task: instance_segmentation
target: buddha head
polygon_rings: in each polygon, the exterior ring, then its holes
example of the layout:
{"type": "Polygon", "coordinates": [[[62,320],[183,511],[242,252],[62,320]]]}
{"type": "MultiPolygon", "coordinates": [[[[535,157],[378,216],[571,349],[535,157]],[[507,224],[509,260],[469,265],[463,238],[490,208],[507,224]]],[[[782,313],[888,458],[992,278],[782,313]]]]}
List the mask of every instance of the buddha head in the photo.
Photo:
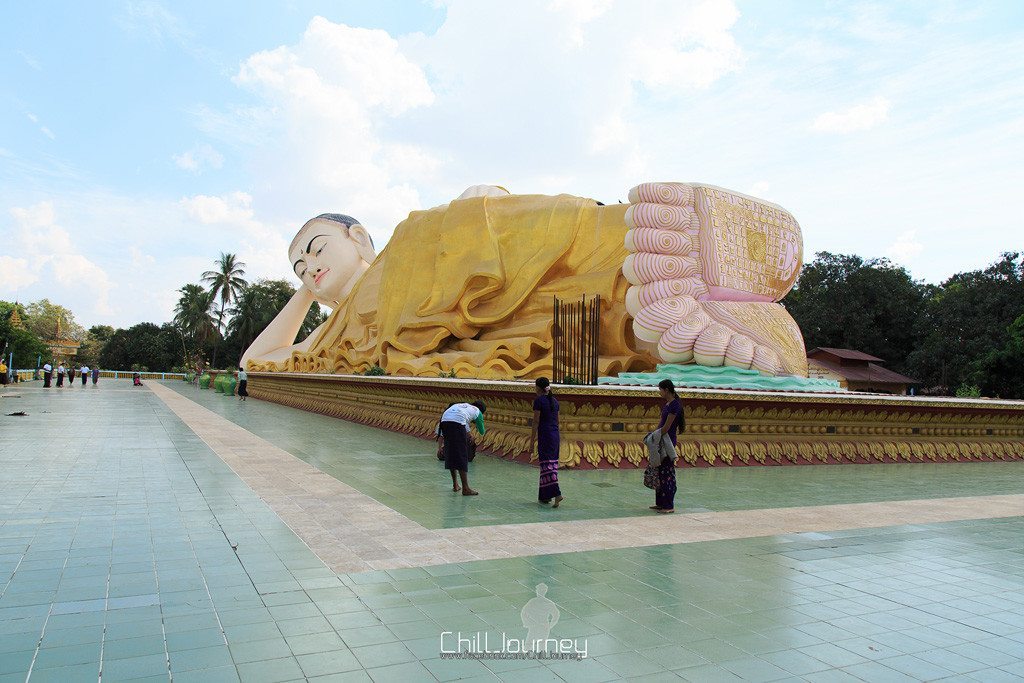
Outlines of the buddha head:
{"type": "Polygon", "coordinates": [[[295,273],[319,302],[333,308],[346,297],[358,278],[372,262],[376,255],[371,237],[363,226],[355,219],[347,215],[327,213],[319,215],[305,223],[293,239],[289,248],[289,257],[295,273]]]}

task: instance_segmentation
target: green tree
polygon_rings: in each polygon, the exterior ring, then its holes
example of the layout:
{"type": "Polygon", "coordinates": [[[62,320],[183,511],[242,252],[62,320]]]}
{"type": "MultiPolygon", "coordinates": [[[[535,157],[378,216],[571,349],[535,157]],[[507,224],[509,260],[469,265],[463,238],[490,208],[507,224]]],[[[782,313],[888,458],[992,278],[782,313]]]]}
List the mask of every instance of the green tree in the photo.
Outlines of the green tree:
{"type": "Polygon", "coordinates": [[[113,335],[116,331],[114,327],[107,325],[95,325],[89,328],[88,333],[89,336],[101,343],[106,343],[113,335]]]}
{"type": "Polygon", "coordinates": [[[16,309],[23,322],[27,315],[25,308],[19,304],[4,301],[0,301],[0,354],[6,363],[13,353],[14,368],[35,368],[41,356],[41,362],[51,361],[50,352],[41,339],[25,327],[19,328],[11,324],[10,317],[16,309]]]}
{"type": "Polygon", "coordinates": [[[92,367],[98,365],[100,361],[100,356],[105,345],[114,334],[116,330],[112,326],[106,325],[96,325],[89,328],[84,341],[82,341],[76,357],[77,361],[85,365],[92,367]]]}
{"type": "Polygon", "coordinates": [[[59,326],[61,337],[81,342],[86,339],[86,330],[75,322],[74,314],[65,307],[55,304],[44,298],[39,301],[28,304],[24,321],[27,328],[40,339],[44,341],[54,339],[59,326]]]}
{"type": "MultiPolygon", "coordinates": [[[[225,357],[238,359],[244,351],[278,314],[295,293],[294,287],[285,280],[261,279],[243,289],[236,301],[235,306],[229,310],[231,317],[227,327],[227,336],[225,340],[225,357]]],[[[325,317],[321,312],[319,305],[314,302],[300,329],[299,335],[302,339],[323,322],[325,317]]]]}
{"type": "Polygon", "coordinates": [[[991,385],[981,373],[996,366],[987,363],[998,358],[1012,338],[1011,327],[1024,312],[1024,262],[1020,253],[1004,253],[1000,259],[985,269],[956,274],[931,291],[925,309],[921,327],[922,333],[910,360],[912,374],[929,386],[941,387],[947,393],[966,384],[979,386],[985,393],[991,385]]]}
{"type": "Polygon", "coordinates": [[[1024,315],[1020,315],[1008,328],[1006,342],[1002,347],[991,351],[974,363],[972,375],[978,379],[978,385],[983,395],[1008,399],[1024,399],[1024,315]]]}
{"type": "Polygon", "coordinates": [[[175,326],[169,323],[159,326],[153,323],[140,323],[129,328],[117,330],[104,346],[99,359],[101,367],[119,370],[129,370],[137,368],[153,371],[169,371],[178,364],[182,356],[179,348],[179,334],[175,326]]]}
{"type": "Polygon", "coordinates": [[[186,284],[178,290],[181,295],[175,308],[175,312],[173,321],[183,338],[183,352],[187,355],[200,354],[207,341],[216,336],[216,324],[212,315],[214,307],[213,295],[198,284],[186,284]],[[186,347],[191,344],[191,349],[186,347]]]}
{"type": "MultiPolygon", "coordinates": [[[[207,284],[212,298],[220,303],[217,320],[217,331],[221,336],[224,331],[224,317],[228,304],[235,300],[242,291],[248,284],[244,278],[245,272],[245,264],[237,260],[236,254],[222,253],[217,263],[217,270],[203,272],[202,281],[207,284]]],[[[215,340],[212,364],[216,367],[216,360],[219,336],[215,340]]]]}
{"type": "Polygon", "coordinates": [[[913,279],[907,270],[884,259],[865,260],[858,256],[819,252],[813,261],[804,267],[794,288],[783,302],[800,327],[808,350],[817,347],[851,348],[880,357],[895,370],[905,372],[908,366],[908,358],[917,346],[928,287],[913,279]]]}

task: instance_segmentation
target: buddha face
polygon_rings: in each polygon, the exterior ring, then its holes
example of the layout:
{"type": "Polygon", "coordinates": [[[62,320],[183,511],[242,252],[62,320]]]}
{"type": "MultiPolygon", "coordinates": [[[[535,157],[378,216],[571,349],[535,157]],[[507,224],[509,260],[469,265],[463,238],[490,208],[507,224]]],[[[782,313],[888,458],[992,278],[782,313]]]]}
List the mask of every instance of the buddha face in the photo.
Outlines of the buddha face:
{"type": "Polygon", "coordinates": [[[306,223],[293,240],[289,254],[295,274],[314,295],[317,300],[333,308],[346,297],[355,279],[374,258],[374,251],[368,233],[361,225],[355,224],[348,226],[332,220],[316,218],[306,223]]]}

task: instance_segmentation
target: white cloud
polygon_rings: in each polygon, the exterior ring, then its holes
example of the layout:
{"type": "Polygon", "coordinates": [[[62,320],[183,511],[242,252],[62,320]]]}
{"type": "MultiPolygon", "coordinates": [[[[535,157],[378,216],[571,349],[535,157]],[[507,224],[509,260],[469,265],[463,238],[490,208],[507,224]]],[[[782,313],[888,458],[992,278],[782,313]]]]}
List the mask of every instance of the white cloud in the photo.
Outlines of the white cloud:
{"type": "Polygon", "coordinates": [[[767,194],[771,187],[771,183],[763,179],[752,184],[748,192],[752,196],[762,198],[766,198],[767,194]]]}
{"type": "Polygon", "coordinates": [[[103,316],[113,313],[109,298],[114,283],[105,270],[84,255],[84,250],[73,241],[69,232],[56,223],[56,214],[52,202],[40,202],[26,207],[14,207],[9,211],[18,227],[17,236],[19,252],[28,255],[28,260],[39,275],[30,281],[22,277],[20,289],[42,280],[53,282],[67,291],[87,292],[92,311],[103,316]]]}
{"type": "Polygon", "coordinates": [[[18,257],[17,258],[4,255],[0,257],[0,291],[14,293],[32,284],[38,280],[38,274],[26,258],[18,257]]]}
{"type": "Polygon", "coordinates": [[[135,35],[148,42],[163,46],[167,43],[175,45],[186,53],[197,59],[209,59],[213,55],[209,49],[200,45],[196,41],[194,33],[181,18],[174,14],[162,3],[155,0],[128,0],[123,7],[123,11],[114,17],[115,21],[124,31],[135,35]]]}
{"type": "Polygon", "coordinates": [[[179,203],[185,210],[189,217],[205,225],[216,224],[246,228],[254,224],[251,195],[243,192],[234,192],[220,196],[196,195],[191,197],[183,198],[179,203]]]}
{"type": "Polygon", "coordinates": [[[878,96],[869,101],[852,106],[844,110],[826,112],[818,116],[812,124],[812,129],[821,132],[846,133],[869,129],[885,121],[888,117],[891,104],[889,100],[882,96],[878,96]]]}
{"type": "MultiPolygon", "coordinates": [[[[234,80],[237,84],[260,95],[265,105],[251,118],[273,131],[267,137],[280,141],[263,147],[260,174],[268,188],[266,207],[271,216],[300,224],[306,217],[328,210],[341,210],[357,216],[375,231],[374,226],[393,226],[407,210],[419,205],[418,193],[403,179],[421,177],[437,167],[438,161],[426,148],[405,142],[386,140],[383,130],[389,121],[414,109],[430,105],[435,97],[422,68],[406,58],[395,40],[384,31],[354,28],[315,16],[297,44],[257,53],[245,60],[234,80]],[[308,207],[296,216],[294,206],[308,207]]],[[[388,233],[376,232],[375,237],[385,239],[388,233]]]]}
{"type": "Polygon", "coordinates": [[[178,168],[198,174],[202,173],[207,168],[219,169],[223,166],[224,158],[217,150],[207,143],[202,143],[180,154],[171,155],[178,168]]]}
{"type": "Polygon", "coordinates": [[[640,124],[639,98],[680,99],[742,68],[743,54],[731,33],[740,13],[728,0],[663,0],[642,6],[609,0],[545,0],[501,5],[455,0],[446,3],[446,21],[435,34],[396,38],[383,31],[356,28],[315,16],[296,43],[256,53],[244,60],[233,81],[260,98],[258,106],[194,107],[192,111],[204,133],[230,144],[247,144],[257,149],[252,194],[261,201],[253,219],[295,230],[309,217],[324,211],[339,211],[358,217],[381,244],[410,210],[447,202],[468,186],[487,180],[520,192],[569,191],[619,197],[649,172],[652,153],[663,147],[640,124]],[[551,188],[550,178],[565,178],[568,184],[551,188]],[[597,178],[603,187],[587,186],[597,178]]]}
{"type": "Polygon", "coordinates": [[[31,112],[27,112],[26,115],[29,120],[34,124],[36,124],[40,132],[41,132],[50,139],[53,140],[55,139],[55,134],[46,126],[40,124],[38,116],[31,112]]]}
{"type": "Polygon", "coordinates": [[[253,207],[253,198],[245,192],[238,191],[219,196],[197,195],[183,199],[178,203],[188,218],[206,226],[212,226],[225,230],[228,236],[222,241],[227,244],[221,250],[236,253],[246,265],[246,276],[250,281],[262,277],[277,278],[290,277],[290,271],[281,264],[287,262],[287,249],[291,236],[288,229],[273,226],[256,219],[253,207]]]}
{"type": "Polygon", "coordinates": [[[42,66],[38,60],[33,56],[21,50],[16,51],[20,57],[21,56],[23,60],[28,66],[37,71],[43,71],[42,66]]]}
{"type": "MultiPolygon", "coordinates": [[[[812,4],[782,13],[764,3],[737,4],[723,0],[526,0],[516,3],[440,0],[446,17],[434,33],[399,35],[312,19],[303,30],[277,35],[232,71],[236,102],[197,103],[185,110],[212,153],[198,145],[144,153],[172,162],[196,177],[177,174],[177,186],[141,188],[133,179],[131,196],[97,187],[88,160],[0,151],[0,233],[11,206],[32,208],[45,199],[67,231],[39,228],[33,238],[85,253],[114,280],[106,323],[168,320],[177,288],[209,269],[220,250],[239,254],[251,277],[291,277],[285,253],[289,238],[305,220],[323,211],[346,212],[364,221],[380,245],[409,210],[445,203],[473,183],[496,183],[520,193],[574,193],[611,203],[624,198],[630,186],[648,180],[701,180],[771,199],[792,210],[805,229],[806,255],[819,250],[916,260],[913,274],[933,281],[983,264],[1019,241],[1002,216],[1022,183],[1019,67],[1005,56],[1024,51],[1020,35],[940,27],[928,3],[891,12],[851,5],[812,4]],[[962,231],[962,217],[948,209],[950,196],[970,197],[972,230],[962,231]],[[905,237],[894,226],[926,226],[905,237]],[[216,164],[229,166],[208,183],[216,164]],[[871,129],[870,136],[833,134],[871,129]],[[217,158],[230,149],[231,164],[217,158]]],[[[5,277],[35,299],[57,291],[86,321],[95,294],[59,284],[44,253],[22,251],[17,241],[5,277]],[[24,285],[33,272],[42,279],[24,285]]],[[[162,4],[133,1],[123,22],[141,39],[200,54],[189,29],[162,4]]]]}
{"type": "Polygon", "coordinates": [[[924,247],[923,243],[917,239],[917,230],[911,230],[903,232],[899,235],[895,242],[890,245],[886,251],[886,256],[899,263],[905,264],[913,259],[923,251],[924,247]]]}

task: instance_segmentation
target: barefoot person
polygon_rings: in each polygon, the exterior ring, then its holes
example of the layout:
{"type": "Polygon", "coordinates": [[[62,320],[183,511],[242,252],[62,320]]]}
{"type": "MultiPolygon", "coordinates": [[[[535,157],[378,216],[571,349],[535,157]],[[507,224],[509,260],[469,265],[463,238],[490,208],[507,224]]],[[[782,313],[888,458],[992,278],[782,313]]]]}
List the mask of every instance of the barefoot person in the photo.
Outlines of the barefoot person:
{"type": "Polygon", "coordinates": [[[57,368],[57,380],[56,387],[63,387],[64,385],[65,372],[66,372],[64,365],[60,363],[57,368]]]}
{"type": "Polygon", "coordinates": [[[478,495],[478,492],[470,488],[467,475],[469,458],[470,425],[474,423],[480,436],[486,433],[483,417],[487,407],[481,400],[470,403],[457,403],[449,407],[442,415],[440,429],[444,442],[445,467],[452,472],[453,482],[453,491],[459,491],[459,486],[455,479],[455,472],[458,471],[462,484],[461,489],[464,496],[478,495]]]}
{"type": "Polygon", "coordinates": [[[97,365],[93,367],[91,372],[92,376],[92,384],[94,388],[97,385],[100,374],[100,369],[97,365]]]}
{"type": "Polygon", "coordinates": [[[43,366],[44,384],[44,388],[50,388],[52,380],[53,372],[53,366],[49,363],[45,363],[43,366]]]}
{"type": "Polygon", "coordinates": [[[558,416],[559,412],[559,403],[552,395],[549,381],[545,376],[535,380],[536,396],[533,403],[533,418],[530,451],[531,457],[535,448],[540,462],[540,479],[538,499],[540,503],[547,504],[553,501],[553,507],[557,508],[563,499],[558,482],[558,469],[560,440],[558,416]]]}
{"type": "Polygon", "coordinates": [[[87,387],[87,382],[89,378],[90,372],[90,368],[86,365],[82,365],[80,369],[82,387],[87,387]]]}
{"type": "MultiPolygon", "coordinates": [[[[684,426],[682,405],[671,380],[665,379],[658,384],[661,396],[665,402],[661,410],[661,419],[655,433],[659,439],[663,435],[667,434],[671,441],[674,448],[677,444],[677,433],[684,426]]],[[[658,475],[659,485],[656,491],[656,504],[650,508],[662,514],[674,513],[674,498],[677,489],[674,457],[664,461],[658,468],[658,475]]]]}

